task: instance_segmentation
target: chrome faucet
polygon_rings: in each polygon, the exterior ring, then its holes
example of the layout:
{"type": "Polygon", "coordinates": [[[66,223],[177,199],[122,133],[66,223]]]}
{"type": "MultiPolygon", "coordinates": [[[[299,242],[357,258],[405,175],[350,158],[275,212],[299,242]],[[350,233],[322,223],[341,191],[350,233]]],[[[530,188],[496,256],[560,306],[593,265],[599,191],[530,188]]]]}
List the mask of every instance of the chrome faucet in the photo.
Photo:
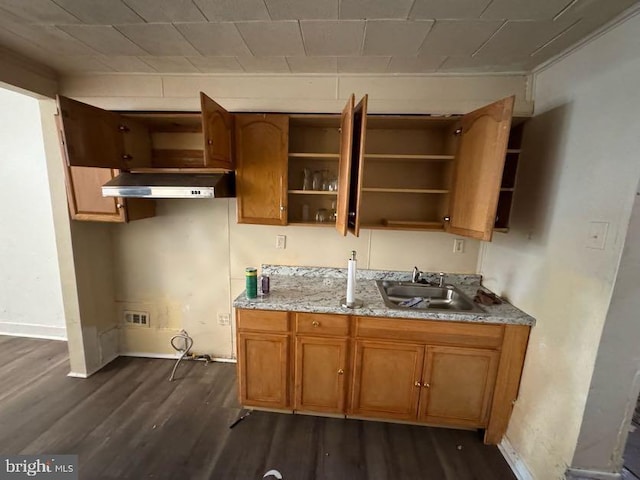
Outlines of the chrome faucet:
{"type": "Polygon", "coordinates": [[[439,272],[439,287],[442,288],[445,286],[445,273],[443,272],[439,272]]]}
{"type": "Polygon", "coordinates": [[[419,267],[415,266],[414,267],[412,274],[412,283],[416,283],[420,282],[422,273],[418,268],[419,267]]]}

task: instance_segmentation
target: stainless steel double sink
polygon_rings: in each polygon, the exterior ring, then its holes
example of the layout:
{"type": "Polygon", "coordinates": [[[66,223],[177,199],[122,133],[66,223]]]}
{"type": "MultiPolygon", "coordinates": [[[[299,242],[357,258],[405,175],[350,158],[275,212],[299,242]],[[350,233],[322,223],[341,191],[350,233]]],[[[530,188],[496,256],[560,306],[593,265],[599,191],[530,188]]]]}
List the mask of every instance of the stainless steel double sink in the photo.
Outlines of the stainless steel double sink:
{"type": "Polygon", "coordinates": [[[376,283],[386,306],[393,309],[438,311],[449,312],[482,313],[485,312],[466,295],[454,286],[446,285],[441,287],[418,283],[399,281],[377,280],[376,283]]]}

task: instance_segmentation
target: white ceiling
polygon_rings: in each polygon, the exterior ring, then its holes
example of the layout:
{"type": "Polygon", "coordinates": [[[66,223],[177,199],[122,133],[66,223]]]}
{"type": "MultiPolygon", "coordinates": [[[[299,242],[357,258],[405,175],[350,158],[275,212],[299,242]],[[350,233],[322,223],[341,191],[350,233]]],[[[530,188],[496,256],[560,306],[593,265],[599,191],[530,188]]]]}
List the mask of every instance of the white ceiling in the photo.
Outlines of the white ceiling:
{"type": "Polygon", "coordinates": [[[571,46],[640,0],[0,0],[0,45],[46,65],[61,73],[85,72],[238,73],[274,72],[281,73],[408,73],[525,72],[571,46]]]}

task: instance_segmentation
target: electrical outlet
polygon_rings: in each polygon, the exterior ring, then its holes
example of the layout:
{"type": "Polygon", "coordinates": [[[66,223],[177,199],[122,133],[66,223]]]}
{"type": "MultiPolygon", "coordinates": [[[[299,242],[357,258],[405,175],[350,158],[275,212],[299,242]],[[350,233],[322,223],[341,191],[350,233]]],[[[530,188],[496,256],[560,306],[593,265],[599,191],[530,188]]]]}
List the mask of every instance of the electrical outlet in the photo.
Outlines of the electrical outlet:
{"type": "Polygon", "coordinates": [[[277,235],[276,238],[276,249],[286,249],[286,235],[277,235]]]}
{"type": "Polygon", "coordinates": [[[462,239],[454,239],[453,252],[454,253],[464,253],[464,240],[462,239]]]}
{"type": "Polygon", "coordinates": [[[123,313],[123,319],[124,323],[128,326],[137,327],[150,327],[150,317],[148,312],[137,311],[125,310],[123,313]]]}
{"type": "Polygon", "coordinates": [[[230,314],[228,313],[219,313],[218,316],[218,324],[221,326],[229,326],[230,324],[230,314]]]}

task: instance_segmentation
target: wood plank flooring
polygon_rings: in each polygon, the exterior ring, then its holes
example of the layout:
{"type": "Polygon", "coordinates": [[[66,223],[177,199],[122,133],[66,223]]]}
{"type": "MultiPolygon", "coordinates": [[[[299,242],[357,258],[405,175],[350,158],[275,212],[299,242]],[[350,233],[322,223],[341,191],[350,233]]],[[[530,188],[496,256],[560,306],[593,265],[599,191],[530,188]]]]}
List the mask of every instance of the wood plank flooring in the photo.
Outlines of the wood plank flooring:
{"type": "Polygon", "coordinates": [[[0,336],[0,452],[7,454],[69,453],[79,455],[80,479],[171,479],[260,480],[268,470],[278,470],[285,480],[373,480],[377,479],[494,480],[515,478],[496,447],[483,445],[479,433],[384,423],[259,412],[255,411],[231,430],[228,426],[242,414],[236,399],[235,365],[188,362],[180,365],[175,382],[168,381],[174,362],[167,360],[119,358],[88,379],[67,378],[68,368],[66,344],[61,342],[0,336]]]}

